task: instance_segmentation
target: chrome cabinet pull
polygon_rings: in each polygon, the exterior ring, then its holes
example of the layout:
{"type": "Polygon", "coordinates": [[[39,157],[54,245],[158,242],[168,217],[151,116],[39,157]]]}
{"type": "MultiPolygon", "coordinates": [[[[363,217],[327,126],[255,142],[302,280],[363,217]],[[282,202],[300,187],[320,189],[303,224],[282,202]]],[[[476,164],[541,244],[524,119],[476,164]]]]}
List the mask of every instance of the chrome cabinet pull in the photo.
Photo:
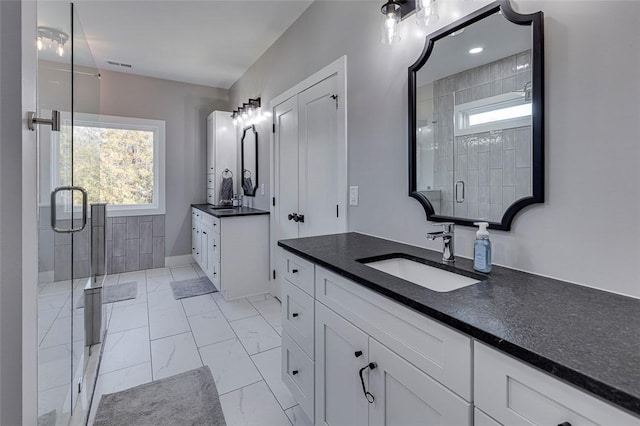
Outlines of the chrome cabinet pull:
{"type": "Polygon", "coordinates": [[[87,191],[83,188],[79,186],[61,186],[54,189],[51,194],[51,226],[54,231],[58,233],[73,233],[81,231],[85,228],[87,221],[87,206],[88,200],[87,191]],[[80,227],[73,228],[73,204],[71,210],[71,228],[57,228],[57,219],[56,196],[58,192],[65,191],[77,191],[75,190],[82,192],[82,223],[80,227]]]}

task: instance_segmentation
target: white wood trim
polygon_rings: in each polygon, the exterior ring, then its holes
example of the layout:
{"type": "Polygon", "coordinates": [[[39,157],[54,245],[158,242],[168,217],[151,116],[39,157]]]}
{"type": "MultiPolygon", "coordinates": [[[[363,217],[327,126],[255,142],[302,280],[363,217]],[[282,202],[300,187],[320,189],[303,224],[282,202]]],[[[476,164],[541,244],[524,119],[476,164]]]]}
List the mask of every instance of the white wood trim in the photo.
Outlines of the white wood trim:
{"type": "MultiPolygon", "coordinates": [[[[349,227],[348,218],[348,153],[347,76],[347,56],[344,55],[333,62],[274,98],[269,102],[269,110],[275,120],[275,107],[308,88],[334,75],[337,75],[338,100],[342,109],[342,115],[338,117],[338,135],[342,136],[342,146],[339,150],[338,169],[338,178],[339,186],[343,188],[341,198],[342,214],[344,218],[342,232],[347,232],[349,227]]],[[[278,220],[277,211],[270,199],[270,269],[269,292],[274,294],[274,282],[272,278],[272,271],[277,270],[277,242],[278,238],[277,231],[278,220]]],[[[272,190],[272,196],[279,200],[279,194],[275,179],[277,167],[276,146],[277,142],[272,131],[270,135],[270,186],[272,190]]]]}
{"type": "Polygon", "coordinates": [[[190,264],[195,263],[191,254],[186,254],[188,255],[181,255],[175,256],[165,257],[165,267],[170,267],[181,266],[190,264]]]}

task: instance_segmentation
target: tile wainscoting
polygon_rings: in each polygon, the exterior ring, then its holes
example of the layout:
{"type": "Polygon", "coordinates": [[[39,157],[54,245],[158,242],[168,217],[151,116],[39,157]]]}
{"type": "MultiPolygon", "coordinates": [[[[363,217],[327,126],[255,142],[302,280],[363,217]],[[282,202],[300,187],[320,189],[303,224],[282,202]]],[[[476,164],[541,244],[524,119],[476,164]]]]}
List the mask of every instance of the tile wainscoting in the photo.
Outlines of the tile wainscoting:
{"type": "MultiPolygon", "coordinates": [[[[106,270],[107,274],[135,271],[165,266],[165,215],[149,215],[143,216],[107,217],[105,233],[106,245],[106,270]]],[[[91,269],[91,223],[82,231],[72,235],[55,233],[47,220],[40,220],[38,258],[39,272],[46,277],[40,281],[63,281],[71,278],[71,269],[69,265],[73,255],[73,270],[74,278],[89,277],[91,269]]],[[[49,207],[41,208],[41,218],[46,218],[50,216],[49,207]]],[[[68,226],[70,221],[59,220],[59,226],[68,226]]]]}

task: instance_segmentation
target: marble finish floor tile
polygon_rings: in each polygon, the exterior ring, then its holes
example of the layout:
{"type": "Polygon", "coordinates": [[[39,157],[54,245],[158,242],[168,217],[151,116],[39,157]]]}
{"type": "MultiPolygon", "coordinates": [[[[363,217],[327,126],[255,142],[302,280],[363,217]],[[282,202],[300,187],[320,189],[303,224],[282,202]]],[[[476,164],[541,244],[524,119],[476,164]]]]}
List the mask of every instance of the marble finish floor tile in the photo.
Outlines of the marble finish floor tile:
{"type": "Polygon", "coordinates": [[[139,271],[129,272],[119,274],[119,278],[118,283],[136,282],[144,284],[146,283],[146,273],[143,269],[143,271],[139,271]]]}
{"type": "Polygon", "coordinates": [[[111,334],[132,329],[148,326],[148,315],[146,303],[121,306],[116,303],[114,303],[108,327],[108,333],[111,334]]]}
{"type": "Polygon", "coordinates": [[[227,426],[241,426],[258,425],[281,426],[290,426],[289,420],[264,382],[264,380],[259,382],[220,396],[220,400],[225,417],[227,426]]]}
{"type": "Polygon", "coordinates": [[[173,280],[173,278],[169,271],[167,275],[155,275],[147,277],[147,292],[152,293],[158,291],[171,291],[170,284],[173,280]]]}
{"type": "Polygon", "coordinates": [[[105,343],[102,361],[100,367],[100,374],[102,374],[151,361],[150,353],[149,330],[148,326],[135,329],[129,330],[118,333],[108,334],[105,343]]]}
{"type": "Polygon", "coordinates": [[[313,422],[309,420],[305,413],[299,405],[297,405],[285,411],[285,412],[290,421],[293,426],[313,426],[313,422]]]}
{"type": "Polygon", "coordinates": [[[267,350],[281,346],[281,338],[262,316],[254,316],[235,321],[231,321],[230,324],[250,356],[251,355],[267,350]]]}
{"type": "Polygon", "coordinates": [[[282,349],[279,347],[251,356],[254,363],[282,408],[285,410],[296,405],[297,403],[293,396],[282,380],[282,349]]]}
{"type": "Polygon", "coordinates": [[[149,310],[149,316],[150,332],[151,340],[153,340],[170,336],[187,332],[190,332],[190,326],[181,304],[178,304],[177,306],[159,310],[149,310]]]}
{"type": "Polygon", "coordinates": [[[223,394],[262,380],[261,376],[242,345],[236,338],[200,348],[200,354],[204,364],[209,366],[212,372],[219,394],[223,394]]]}
{"type": "Polygon", "coordinates": [[[167,284],[167,290],[160,290],[148,293],[148,307],[150,312],[156,310],[163,310],[169,308],[178,308],[182,309],[182,303],[178,300],[175,299],[171,290],[167,284]]]}
{"type": "Polygon", "coordinates": [[[226,320],[221,312],[217,310],[218,311],[206,312],[198,315],[187,317],[195,340],[198,347],[206,346],[212,344],[231,339],[235,339],[236,335],[226,320]]]}
{"type": "Polygon", "coordinates": [[[220,312],[220,310],[210,294],[204,294],[206,295],[197,296],[186,298],[181,299],[181,302],[184,308],[186,315],[189,316],[197,315],[208,312],[220,312]]]}
{"type": "Polygon", "coordinates": [[[282,333],[282,322],[281,303],[275,298],[272,297],[262,301],[251,302],[254,307],[276,331],[280,336],[282,333]]]}
{"type": "Polygon", "coordinates": [[[190,332],[151,341],[153,381],[167,377],[201,367],[203,365],[195,343],[192,334],[190,332]]]}
{"type": "Polygon", "coordinates": [[[171,268],[171,273],[175,281],[179,281],[198,278],[199,277],[195,269],[190,265],[185,265],[171,268]]]}
{"type": "Polygon", "coordinates": [[[71,334],[72,336],[71,324],[72,320],[70,315],[65,317],[59,317],[53,321],[53,322],[40,344],[40,348],[44,348],[56,346],[69,343],[71,342],[71,334]]]}
{"type": "Polygon", "coordinates": [[[71,357],[72,355],[70,343],[62,345],[39,349],[38,354],[38,390],[42,391],[65,385],[69,387],[71,380],[71,357]]]}
{"type": "Polygon", "coordinates": [[[247,299],[240,299],[226,302],[220,293],[217,292],[212,294],[212,296],[216,303],[227,319],[228,321],[232,321],[252,316],[259,315],[258,311],[249,303],[247,299]]]}

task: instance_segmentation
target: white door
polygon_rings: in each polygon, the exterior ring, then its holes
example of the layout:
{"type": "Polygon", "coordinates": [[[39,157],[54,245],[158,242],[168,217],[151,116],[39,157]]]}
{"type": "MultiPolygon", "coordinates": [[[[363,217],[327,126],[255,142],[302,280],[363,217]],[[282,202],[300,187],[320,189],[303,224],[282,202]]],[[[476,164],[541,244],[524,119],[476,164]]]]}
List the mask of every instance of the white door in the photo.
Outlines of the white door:
{"type": "MultiPolygon", "coordinates": [[[[368,403],[365,397],[359,373],[361,368],[365,367],[368,363],[368,336],[363,332],[320,303],[316,302],[316,425],[347,426],[366,426],[368,422],[368,403]]],[[[365,385],[367,385],[368,369],[362,373],[365,385]]]]}
{"type": "Polygon", "coordinates": [[[299,231],[300,237],[330,234],[341,232],[345,206],[340,206],[340,194],[347,189],[338,187],[339,160],[338,151],[338,131],[337,122],[339,103],[337,92],[337,77],[335,75],[298,94],[299,143],[299,202],[298,213],[304,216],[304,222],[300,222],[299,231]]]}
{"type": "Polygon", "coordinates": [[[369,424],[373,426],[396,425],[441,425],[472,426],[471,405],[447,389],[430,377],[375,340],[370,337],[369,342],[369,360],[376,364],[376,368],[370,371],[369,376],[370,391],[375,398],[374,403],[369,406],[369,424]]]}
{"type": "MultiPolygon", "coordinates": [[[[272,248],[276,254],[274,267],[281,264],[275,244],[278,240],[301,237],[346,232],[346,148],[344,116],[345,110],[344,91],[339,88],[341,79],[338,74],[333,74],[308,87],[274,107],[274,166],[275,212],[272,232],[273,242],[272,248]]],[[[271,290],[276,297],[280,297],[282,285],[278,276],[271,290]]]]}

